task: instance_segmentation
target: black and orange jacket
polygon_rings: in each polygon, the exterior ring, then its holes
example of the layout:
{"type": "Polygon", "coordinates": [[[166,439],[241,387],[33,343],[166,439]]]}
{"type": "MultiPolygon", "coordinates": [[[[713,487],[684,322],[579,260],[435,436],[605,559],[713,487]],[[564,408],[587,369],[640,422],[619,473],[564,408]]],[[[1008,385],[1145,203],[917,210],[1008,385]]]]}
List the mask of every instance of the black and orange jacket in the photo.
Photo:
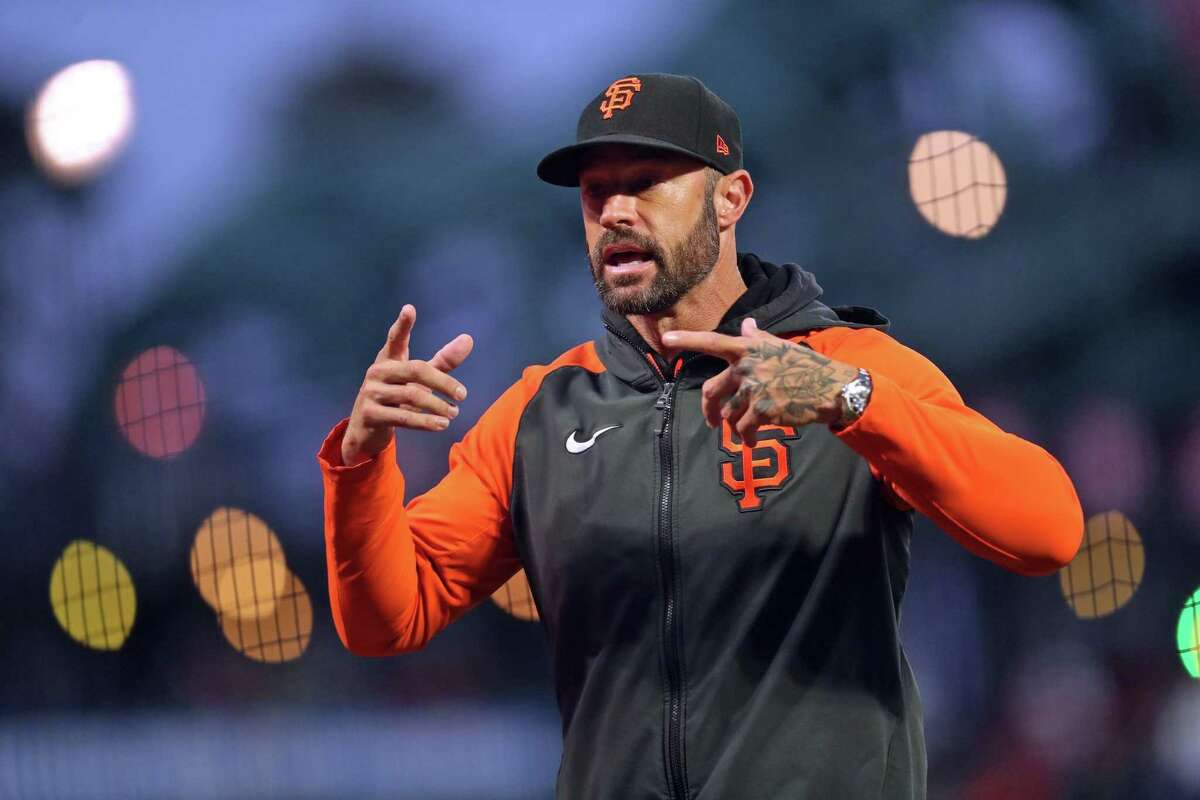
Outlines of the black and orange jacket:
{"type": "MultiPolygon", "coordinates": [[[[372,460],[347,468],[339,460],[345,420],[332,429],[318,456],[324,478],[329,591],[335,627],[348,649],[367,656],[416,650],[524,567],[549,641],[565,742],[556,791],[560,799],[919,798],[925,794],[925,754],[918,692],[901,644],[898,617],[907,579],[914,510],[925,514],[969,551],[1017,572],[1044,575],[1072,559],[1082,534],[1082,512],[1070,479],[1047,451],[1004,431],[968,406],[932,362],[883,333],[887,321],[869,308],[825,306],[813,276],[793,265],[778,268],[746,254],[738,259],[744,274],[782,287],[751,312],[760,327],[872,373],[874,391],[863,417],[837,432],[823,425],[769,428],[750,450],[727,428],[710,430],[701,417],[699,387],[725,363],[694,353],[664,365],[622,316],[605,314],[606,337],[573,348],[548,365],[528,368],[450,451],[448,474],[436,487],[406,503],[394,443],[372,460]],[[593,445],[580,453],[568,451],[567,438],[593,445]]],[[[737,333],[743,316],[727,317],[718,330],[737,333]]]]}

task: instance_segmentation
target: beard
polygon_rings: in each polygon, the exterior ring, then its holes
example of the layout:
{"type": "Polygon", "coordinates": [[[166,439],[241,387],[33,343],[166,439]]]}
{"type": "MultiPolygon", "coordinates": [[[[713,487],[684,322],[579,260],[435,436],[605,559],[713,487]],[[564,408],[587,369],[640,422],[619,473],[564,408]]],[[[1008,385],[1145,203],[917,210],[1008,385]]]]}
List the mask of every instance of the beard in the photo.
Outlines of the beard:
{"type": "Polygon", "coordinates": [[[667,252],[653,239],[635,231],[623,229],[607,230],[597,241],[589,255],[590,264],[597,292],[605,306],[622,315],[644,315],[661,313],[671,308],[689,291],[711,273],[718,259],[720,248],[719,232],[712,193],[708,190],[704,207],[697,222],[680,243],[667,252]],[[645,251],[646,258],[656,263],[651,285],[639,289],[633,287],[641,276],[616,276],[611,284],[606,279],[602,252],[608,245],[629,243],[645,251]]]}

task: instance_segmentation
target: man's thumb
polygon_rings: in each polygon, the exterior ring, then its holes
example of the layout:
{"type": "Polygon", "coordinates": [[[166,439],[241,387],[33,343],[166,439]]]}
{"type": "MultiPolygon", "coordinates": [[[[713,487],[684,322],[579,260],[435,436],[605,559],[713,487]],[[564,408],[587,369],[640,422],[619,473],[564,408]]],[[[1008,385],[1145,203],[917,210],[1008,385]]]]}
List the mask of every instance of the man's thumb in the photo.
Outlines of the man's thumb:
{"type": "Polygon", "coordinates": [[[430,360],[431,365],[444,372],[449,372],[461,365],[472,351],[474,343],[472,337],[468,334],[463,333],[456,337],[441,348],[430,360]]]}

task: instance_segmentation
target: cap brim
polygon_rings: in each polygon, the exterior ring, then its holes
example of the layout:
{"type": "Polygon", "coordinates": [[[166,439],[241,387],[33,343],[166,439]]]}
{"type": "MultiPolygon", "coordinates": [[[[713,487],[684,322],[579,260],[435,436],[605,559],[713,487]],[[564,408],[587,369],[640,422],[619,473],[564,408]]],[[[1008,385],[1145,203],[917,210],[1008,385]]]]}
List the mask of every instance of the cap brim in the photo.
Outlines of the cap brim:
{"type": "Polygon", "coordinates": [[[592,138],[555,150],[543,158],[537,166],[537,174],[540,179],[554,185],[576,188],[579,184],[578,175],[581,161],[588,150],[603,144],[624,144],[640,146],[684,155],[721,170],[720,166],[703,158],[691,150],[654,138],[632,134],[612,134],[592,138]]]}

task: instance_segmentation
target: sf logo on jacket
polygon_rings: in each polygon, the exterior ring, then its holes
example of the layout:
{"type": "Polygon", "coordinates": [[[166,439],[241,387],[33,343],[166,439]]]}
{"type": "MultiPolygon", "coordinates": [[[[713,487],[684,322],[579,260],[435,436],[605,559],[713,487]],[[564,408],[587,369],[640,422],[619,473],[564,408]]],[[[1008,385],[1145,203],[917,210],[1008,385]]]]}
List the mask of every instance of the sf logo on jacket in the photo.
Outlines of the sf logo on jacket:
{"type": "Polygon", "coordinates": [[[780,489],[791,477],[787,440],[798,439],[799,435],[794,427],[775,425],[767,425],[759,428],[758,439],[753,448],[747,448],[728,422],[724,420],[721,431],[721,449],[734,458],[720,463],[720,482],[738,501],[738,509],[743,512],[760,510],[765,504],[760,492],[780,489]]]}

